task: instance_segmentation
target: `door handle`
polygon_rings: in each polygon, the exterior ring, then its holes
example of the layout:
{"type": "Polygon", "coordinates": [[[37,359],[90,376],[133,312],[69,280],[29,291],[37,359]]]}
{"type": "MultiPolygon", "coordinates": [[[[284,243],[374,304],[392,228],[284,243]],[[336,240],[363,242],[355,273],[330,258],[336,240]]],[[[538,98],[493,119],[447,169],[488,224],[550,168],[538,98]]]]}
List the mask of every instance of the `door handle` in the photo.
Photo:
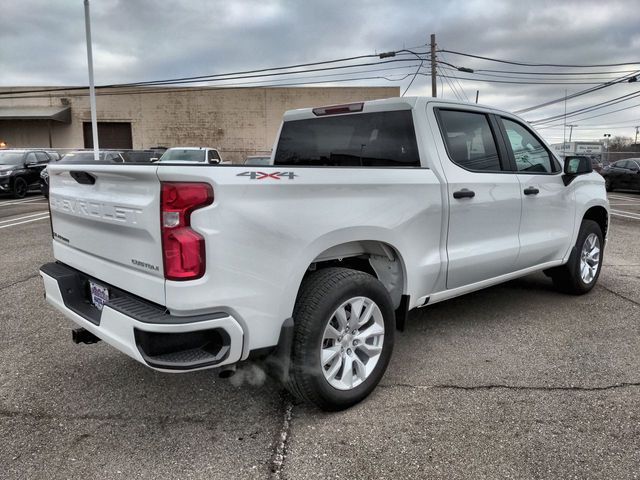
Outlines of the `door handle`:
{"type": "Polygon", "coordinates": [[[524,194],[527,195],[536,195],[539,193],[539,189],[538,189],[534,187],[529,187],[524,190],[524,194]]]}
{"type": "Polygon", "coordinates": [[[462,189],[453,193],[453,197],[456,199],[468,198],[472,198],[475,196],[475,192],[464,188],[462,189]]]}

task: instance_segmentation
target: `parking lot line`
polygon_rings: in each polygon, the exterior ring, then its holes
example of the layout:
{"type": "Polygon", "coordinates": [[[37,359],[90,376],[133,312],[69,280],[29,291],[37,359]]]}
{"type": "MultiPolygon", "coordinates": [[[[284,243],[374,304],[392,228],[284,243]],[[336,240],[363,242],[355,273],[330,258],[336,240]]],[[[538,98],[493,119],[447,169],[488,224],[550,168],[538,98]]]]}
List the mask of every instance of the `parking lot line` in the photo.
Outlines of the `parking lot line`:
{"type": "Polygon", "coordinates": [[[29,203],[38,201],[42,201],[42,198],[35,198],[31,199],[13,200],[8,201],[0,202],[0,206],[5,206],[16,205],[25,203],[29,203]]]}
{"type": "Polygon", "coordinates": [[[612,212],[620,214],[625,214],[632,215],[640,217],[640,212],[633,212],[621,210],[613,209],[611,209],[612,212]]]}
{"type": "Polygon", "coordinates": [[[22,221],[6,225],[2,225],[1,224],[0,229],[2,229],[19,225],[47,219],[49,218],[49,214],[48,213],[44,216],[39,218],[35,218],[22,221]]]}
{"type": "Polygon", "coordinates": [[[638,220],[640,221],[640,216],[633,216],[616,213],[612,211],[610,215],[613,216],[622,217],[631,219],[638,220]]]}
{"type": "Polygon", "coordinates": [[[636,203],[640,203],[640,197],[635,197],[619,195],[613,195],[609,194],[608,197],[609,199],[620,200],[628,201],[636,203]]]}
{"type": "Polygon", "coordinates": [[[46,212],[38,212],[32,214],[19,217],[0,221],[0,224],[9,223],[19,221],[25,219],[43,215],[44,214],[49,214],[46,212]]]}

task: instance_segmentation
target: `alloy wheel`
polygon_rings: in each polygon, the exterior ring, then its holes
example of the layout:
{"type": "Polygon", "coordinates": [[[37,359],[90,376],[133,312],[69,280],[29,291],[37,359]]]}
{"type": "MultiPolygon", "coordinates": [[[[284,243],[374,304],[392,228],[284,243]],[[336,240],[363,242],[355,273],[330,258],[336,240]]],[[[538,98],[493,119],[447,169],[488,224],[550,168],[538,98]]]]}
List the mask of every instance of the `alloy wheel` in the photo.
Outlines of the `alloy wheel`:
{"type": "Polygon", "coordinates": [[[600,262],[600,241],[598,237],[595,233],[590,233],[584,241],[580,259],[580,274],[583,282],[588,285],[593,281],[597,274],[600,262]]]}
{"type": "Polygon", "coordinates": [[[371,375],[382,353],[385,333],[384,320],[381,310],[374,301],[366,297],[353,297],[340,305],[331,316],[325,328],[322,341],[321,352],[321,366],[325,378],[330,385],[339,390],[350,390],[361,384],[371,375]]]}

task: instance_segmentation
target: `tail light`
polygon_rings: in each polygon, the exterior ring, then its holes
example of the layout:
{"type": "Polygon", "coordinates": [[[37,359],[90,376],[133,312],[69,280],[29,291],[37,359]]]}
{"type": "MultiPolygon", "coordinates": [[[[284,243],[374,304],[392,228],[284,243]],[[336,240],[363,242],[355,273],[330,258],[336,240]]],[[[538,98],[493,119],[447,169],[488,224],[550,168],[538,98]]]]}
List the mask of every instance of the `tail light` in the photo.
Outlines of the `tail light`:
{"type": "Polygon", "coordinates": [[[190,227],[191,213],[195,210],[211,204],[213,200],[213,189],[208,183],[193,183],[161,182],[161,219],[164,274],[166,279],[180,281],[197,279],[204,275],[206,262],[204,238],[190,227]]]}

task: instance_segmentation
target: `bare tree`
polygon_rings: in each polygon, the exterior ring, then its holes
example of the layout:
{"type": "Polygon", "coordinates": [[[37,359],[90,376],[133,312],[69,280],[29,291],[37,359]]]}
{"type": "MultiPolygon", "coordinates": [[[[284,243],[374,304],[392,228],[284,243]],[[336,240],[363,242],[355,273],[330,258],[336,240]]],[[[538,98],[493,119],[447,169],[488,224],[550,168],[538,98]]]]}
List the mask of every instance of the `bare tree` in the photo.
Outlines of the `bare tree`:
{"type": "Polygon", "coordinates": [[[623,136],[616,136],[611,138],[608,144],[608,149],[613,152],[618,151],[623,151],[627,150],[629,146],[631,146],[633,142],[632,138],[623,136]]]}

